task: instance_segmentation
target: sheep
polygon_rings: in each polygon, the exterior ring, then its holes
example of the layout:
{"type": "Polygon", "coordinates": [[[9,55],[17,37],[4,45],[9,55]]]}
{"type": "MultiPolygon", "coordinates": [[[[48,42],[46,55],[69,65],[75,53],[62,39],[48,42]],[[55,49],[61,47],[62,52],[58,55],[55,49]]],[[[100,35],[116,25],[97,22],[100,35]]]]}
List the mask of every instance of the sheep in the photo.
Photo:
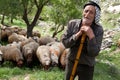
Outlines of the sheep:
{"type": "Polygon", "coordinates": [[[40,42],[39,44],[41,45],[45,45],[51,42],[55,42],[55,39],[49,36],[41,36],[40,39],[39,43],[40,42]]]}
{"type": "Polygon", "coordinates": [[[5,29],[2,29],[0,35],[1,35],[0,39],[1,37],[1,40],[7,41],[8,39],[7,32],[6,34],[5,29]]]}
{"type": "Polygon", "coordinates": [[[31,38],[33,37],[28,37],[30,38],[25,39],[27,40],[21,41],[21,45],[22,47],[27,44],[31,42],[33,42],[35,41],[31,38]]]}
{"type": "Polygon", "coordinates": [[[18,33],[19,29],[17,26],[11,26],[10,28],[13,32],[18,33]]]}
{"type": "Polygon", "coordinates": [[[36,55],[36,51],[39,46],[39,44],[34,41],[35,42],[31,42],[26,44],[22,47],[22,52],[25,59],[25,61],[28,67],[32,68],[33,66],[33,62],[35,61],[36,62],[37,61],[36,57],[37,59],[36,55]]]}
{"type": "Polygon", "coordinates": [[[12,33],[8,38],[8,42],[11,43],[15,41],[16,42],[23,41],[27,39],[26,37],[22,35],[18,35],[17,33],[12,33]]]}
{"type": "Polygon", "coordinates": [[[17,26],[11,26],[11,30],[16,33],[20,35],[26,36],[27,30],[20,28],[17,26]]]}
{"type": "Polygon", "coordinates": [[[65,49],[62,54],[61,53],[58,61],[59,63],[59,67],[63,69],[64,70],[66,65],[67,57],[68,52],[69,54],[69,49],[65,49]]]}
{"type": "Polygon", "coordinates": [[[46,44],[50,46],[50,51],[52,62],[53,67],[54,66],[57,66],[58,64],[58,60],[61,53],[63,52],[65,48],[63,44],[61,43],[63,42],[52,42],[48,44],[46,44]]]}
{"type": "Polygon", "coordinates": [[[6,31],[8,38],[14,31],[9,27],[7,27],[5,31],[6,31]]]}
{"type": "Polygon", "coordinates": [[[23,63],[24,60],[21,52],[20,49],[16,48],[18,47],[12,46],[1,46],[0,49],[3,54],[3,62],[6,61],[11,61],[16,65],[19,67],[22,67],[23,63]]]}
{"type": "Polygon", "coordinates": [[[19,35],[23,35],[26,36],[27,34],[27,30],[23,29],[19,29],[18,33],[19,35]]]}
{"type": "Polygon", "coordinates": [[[15,33],[11,33],[13,34],[8,37],[8,42],[11,43],[15,41],[17,42],[18,40],[18,35],[15,33]]]}
{"type": "Polygon", "coordinates": [[[15,47],[21,50],[21,42],[13,42],[8,44],[5,46],[10,46],[15,47]]]}
{"type": "Polygon", "coordinates": [[[8,37],[15,31],[13,29],[9,27],[4,27],[6,28],[2,28],[1,35],[1,40],[8,41],[8,37]]]}
{"type": "Polygon", "coordinates": [[[39,32],[39,31],[33,31],[32,35],[35,36],[39,37],[40,39],[41,35],[39,32]]]}
{"type": "Polygon", "coordinates": [[[39,46],[36,52],[37,57],[45,70],[48,70],[50,66],[51,62],[50,53],[49,46],[45,45],[40,45],[42,46],[39,46]]]}
{"type": "Polygon", "coordinates": [[[40,38],[36,36],[31,37],[32,39],[40,45],[41,45],[40,42],[40,38]]]}

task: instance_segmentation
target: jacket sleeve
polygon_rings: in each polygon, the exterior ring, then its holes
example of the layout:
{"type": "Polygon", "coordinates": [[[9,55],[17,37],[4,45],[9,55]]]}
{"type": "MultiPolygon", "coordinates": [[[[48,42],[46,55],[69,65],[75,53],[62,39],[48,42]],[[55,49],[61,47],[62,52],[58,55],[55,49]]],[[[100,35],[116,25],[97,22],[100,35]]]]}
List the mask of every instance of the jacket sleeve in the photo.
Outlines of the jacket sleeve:
{"type": "Polygon", "coordinates": [[[66,48],[68,48],[72,47],[75,43],[75,36],[73,30],[74,32],[74,28],[76,24],[76,22],[72,20],[71,20],[68,24],[66,32],[62,35],[62,42],[66,48]]]}
{"type": "Polygon", "coordinates": [[[87,52],[88,52],[88,56],[93,57],[97,56],[100,50],[103,37],[103,31],[102,27],[100,28],[99,29],[97,32],[98,33],[94,35],[96,36],[92,39],[88,41],[87,52]]]}

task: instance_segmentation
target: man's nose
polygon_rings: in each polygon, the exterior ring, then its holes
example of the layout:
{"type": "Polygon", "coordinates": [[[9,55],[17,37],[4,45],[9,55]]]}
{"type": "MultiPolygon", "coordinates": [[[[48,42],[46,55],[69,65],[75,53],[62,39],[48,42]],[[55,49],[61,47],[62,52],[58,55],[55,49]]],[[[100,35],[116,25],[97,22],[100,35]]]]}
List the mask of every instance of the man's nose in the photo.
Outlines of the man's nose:
{"type": "Polygon", "coordinates": [[[90,13],[88,11],[85,15],[85,17],[88,17],[90,13]]]}

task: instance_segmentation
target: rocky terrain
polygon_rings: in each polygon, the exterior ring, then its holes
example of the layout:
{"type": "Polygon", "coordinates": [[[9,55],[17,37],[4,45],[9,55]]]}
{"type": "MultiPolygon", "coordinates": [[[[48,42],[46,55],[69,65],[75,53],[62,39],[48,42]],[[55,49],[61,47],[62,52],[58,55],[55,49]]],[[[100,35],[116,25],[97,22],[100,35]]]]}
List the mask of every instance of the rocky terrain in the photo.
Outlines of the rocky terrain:
{"type": "Polygon", "coordinates": [[[101,13],[101,24],[103,25],[104,33],[103,41],[101,49],[103,50],[107,49],[108,51],[110,47],[111,48],[112,45],[117,45],[117,47],[120,43],[118,41],[120,38],[118,35],[119,35],[120,31],[120,14],[119,16],[120,12],[120,0],[115,0],[109,1],[111,0],[104,0],[106,1],[102,0],[101,1],[100,5],[102,10],[101,13]],[[116,38],[117,35],[117,39],[115,41],[114,38],[116,38]]]}

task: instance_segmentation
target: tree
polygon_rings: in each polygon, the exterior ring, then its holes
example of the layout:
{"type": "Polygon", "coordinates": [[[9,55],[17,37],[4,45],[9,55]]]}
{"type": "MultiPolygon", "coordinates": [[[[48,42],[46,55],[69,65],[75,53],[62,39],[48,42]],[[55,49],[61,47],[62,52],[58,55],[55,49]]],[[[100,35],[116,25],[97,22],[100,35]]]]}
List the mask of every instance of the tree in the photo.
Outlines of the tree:
{"type": "Polygon", "coordinates": [[[50,18],[51,21],[55,22],[56,26],[56,29],[54,33],[53,32],[53,36],[54,38],[56,34],[60,32],[64,29],[64,27],[68,21],[69,20],[73,18],[79,18],[80,15],[81,17],[81,10],[80,12],[81,6],[86,0],[12,0],[14,1],[6,0],[0,0],[0,14],[4,15],[3,16],[3,20],[4,18],[4,16],[10,17],[11,19],[12,21],[12,19],[17,17],[18,16],[22,16],[22,18],[26,24],[27,28],[27,37],[33,36],[32,35],[32,31],[34,27],[36,24],[36,23],[40,16],[43,8],[45,6],[51,7],[50,18]]]}
{"type": "Polygon", "coordinates": [[[64,31],[64,27],[69,20],[72,19],[76,18],[80,18],[82,14],[82,10],[83,4],[88,0],[52,0],[51,4],[53,5],[50,5],[51,9],[50,14],[49,12],[49,17],[51,18],[48,18],[56,24],[55,27],[55,31],[53,32],[53,36],[51,37],[55,37],[57,34],[58,33],[62,31],[63,29],[64,31]]]}
{"type": "Polygon", "coordinates": [[[38,20],[43,8],[49,1],[50,0],[22,0],[21,2],[23,6],[24,11],[23,12],[23,17],[22,18],[25,22],[27,26],[27,37],[33,36],[32,35],[32,31],[34,27],[36,24],[37,20],[38,20]],[[32,10],[33,12],[35,9],[36,10],[35,13],[35,15],[32,15],[34,17],[31,19],[29,18],[32,18],[27,16],[31,16],[32,10]],[[34,9],[34,10],[33,10],[33,9],[34,9]]]}
{"type": "Polygon", "coordinates": [[[10,19],[12,19],[17,16],[22,16],[22,18],[26,24],[27,26],[27,37],[33,36],[32,35],[32,31],[34,27],[36,24],[37,20],[38,20],[43,8],[50,0],[12,0],[14,1],[6,0],[1,0],[0,3],[0,8],[1,6],[0,10],[0,14],[4,15],[3,16],[3,18],[4,20],[4,16],[8,16],[12,18],[10,19]],[[32,17],[31,15],[32,13],[32,17]]]}
{"type": "Polygon", "coordinates": [[[0,13],[2,17],[1,22],[1,24],[6,24],[4,22],[4,18],[7,17],[12,19],[10,20],[12,20],[17,17],[17,16],[21,14],[22,10],[21,5],[19,2],[19,0],[11,0],[13,1],[7,0],[0,0],[0,13]]]}

